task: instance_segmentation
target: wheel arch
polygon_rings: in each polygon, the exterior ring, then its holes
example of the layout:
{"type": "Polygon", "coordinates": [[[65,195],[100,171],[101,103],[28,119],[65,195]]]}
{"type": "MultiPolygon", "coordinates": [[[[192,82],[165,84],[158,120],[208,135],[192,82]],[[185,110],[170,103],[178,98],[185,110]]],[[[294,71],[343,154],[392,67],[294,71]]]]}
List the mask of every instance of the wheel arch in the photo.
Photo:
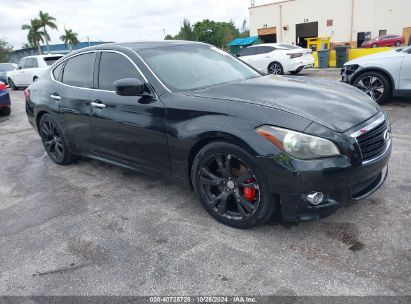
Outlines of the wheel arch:
{"type": "Polygon", "coordinates": [[[40,110],[42,111],[38,112],[35,119],[37,130],[39,130],[39,124],[42,116],[44,116],[46,114],[50,114],[49,112],[45,110],[40,110]]]}
{"type": "Polygon", "coordinates": [[[192,188],[191,174],[192,166],[195,158],[199,151],[204,147],[209,144],[213,142],[221,141],[236,145],[242,148],[248,152],[254,155],[255,151],[242,139],[234,135],[226,133],[222,133],[220,132],[216,133],[212,132],[213,133],[207,133],[202,135],[201,138],[194,143],[191,148],[188,157],[187,172],[188,182],[192,188]]]}
{"type": "Polygon", "coordinates": [[[376,67],[368,67],[370,68],[366,68],[362,69],[351,79],[350,84],[353,85],[356,79],[365,73],[370,72],[375,72],[383,74],[387,79],[388,80],[391,87],[390,90],[392,94],[395,91],[396,85],[394,80],[391,74],[386,70],[382,68],[376,67]]]}

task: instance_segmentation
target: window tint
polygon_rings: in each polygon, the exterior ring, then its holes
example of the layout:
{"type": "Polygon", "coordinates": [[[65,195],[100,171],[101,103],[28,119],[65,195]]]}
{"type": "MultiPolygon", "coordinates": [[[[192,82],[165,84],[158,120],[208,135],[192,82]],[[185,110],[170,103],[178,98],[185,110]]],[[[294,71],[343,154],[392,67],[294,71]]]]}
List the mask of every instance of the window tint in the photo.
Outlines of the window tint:
{"type": "Polygon", "coordinates": [[[61,58],[63,56],[54,56],[50,57],[45,57],[44,60],[48,66],[52,65],[55,62],[61,58]]]}
{"type": "Polygon", "coordinates": [[[254,48],[257,49],[256,52],[257,56],[259,54],[266,54],[271,52],[275,50],[275,48],[274,47],[266,46],[261,46],[254,48]]]}
{"type": "Polygon", "coordinates": [[[38,64],[37,58],[31,58],[31,68],[38,68],[39,65],[38,64]]]}
{"type": "Polygon", "coordinates": [[[255,53],[255,52],[254,48],[244,48],[240,50],[238,54],[240,55],[238,56],[247,56],[254,55],[255,53]]]}
{"type": "Polygon", "coordinates": [[[64,70],[63,75],[62,82],[69,85],[80,87],[91,88],[92,86],[92,76],[94,67],[94,63],[95,53],[89,53],[85,54],[79,55],[67,60],[64,70]]]}
{"type": "Polygon", "coordinates": [[[100,63],[99,82],[99,89],[105,90],[114,91],[114,82],[120,79],[129,78],[137,78],[142,79],[139,73],[130,61],[122,55],[115,53],[106,52],[102,52],[101,57],[100,63]]]}
{"type": "Polygon", "coordinates": [[[55,69],[54,67],[53,73],[54,79],[58,81],[61,81],[61,72],[64,65],[64,63],[59,64],[55,69]]]}

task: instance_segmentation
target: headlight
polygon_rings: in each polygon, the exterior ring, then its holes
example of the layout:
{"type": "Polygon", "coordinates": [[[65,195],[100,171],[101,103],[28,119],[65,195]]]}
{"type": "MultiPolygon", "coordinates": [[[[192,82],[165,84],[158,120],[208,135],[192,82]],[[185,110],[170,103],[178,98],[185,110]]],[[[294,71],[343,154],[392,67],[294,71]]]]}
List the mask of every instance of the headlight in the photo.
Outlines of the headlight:
{"type": "Polygon", "coordinates": [[[294,131],[271,126],[262,126],[255,131],[268,140],[281,150],[295,158],[305,160],[310,159],[314,159],[339,155],[341,155],[336,145],[332,142],[326,139],[294,131]]]}

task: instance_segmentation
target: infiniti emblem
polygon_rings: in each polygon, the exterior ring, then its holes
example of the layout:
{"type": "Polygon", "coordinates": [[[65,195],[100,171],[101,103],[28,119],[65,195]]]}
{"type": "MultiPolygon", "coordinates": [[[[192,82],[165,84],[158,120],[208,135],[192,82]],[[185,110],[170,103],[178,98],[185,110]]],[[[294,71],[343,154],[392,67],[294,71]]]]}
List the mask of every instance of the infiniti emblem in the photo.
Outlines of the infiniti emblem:
{"type": "Polygon", "coordinates": [[[386,130],[384,133],[384,141],[387,142],[391,139],[391,134],[389,130],[386,130]]]}

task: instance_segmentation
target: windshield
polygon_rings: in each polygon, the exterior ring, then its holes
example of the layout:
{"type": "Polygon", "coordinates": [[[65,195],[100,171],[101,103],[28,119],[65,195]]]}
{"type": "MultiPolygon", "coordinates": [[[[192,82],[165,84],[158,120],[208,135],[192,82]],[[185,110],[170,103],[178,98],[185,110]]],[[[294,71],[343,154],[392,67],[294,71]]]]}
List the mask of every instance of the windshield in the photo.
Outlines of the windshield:
{"type": "Polygon", "coordinates": [[[173,91],[185,91],[192,90],[219,85],[225,83],[241,81],[261,76],[260,74],[242,62],[227,53],[209,45],[194,44],[183,45],[144,50],[139,53],[156,75],[164,84],[169,89],[173,91]]]}
{"type": "Polygon", "coordinates": [[[12,64],[0,64],[0,72],[6,72],[11,71],[16,69],[14,65],[12,64]]]}

